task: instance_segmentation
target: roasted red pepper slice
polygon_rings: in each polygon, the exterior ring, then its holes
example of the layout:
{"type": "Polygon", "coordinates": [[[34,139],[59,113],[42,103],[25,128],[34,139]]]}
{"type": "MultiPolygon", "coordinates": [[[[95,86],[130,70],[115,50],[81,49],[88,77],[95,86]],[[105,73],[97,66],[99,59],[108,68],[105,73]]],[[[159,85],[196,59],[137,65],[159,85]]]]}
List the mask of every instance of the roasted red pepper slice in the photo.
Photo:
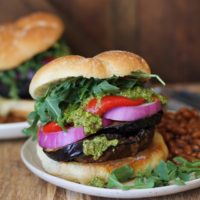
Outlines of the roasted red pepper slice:
{"type": "Polygon", "coordinates": [[[134,99],[135,100],[122,96],[105,96],[100,100],[96,99],[98,98],[91,99],[88,103],[86,107],[86,111],[89,112],[96,114],[100,116],[101,116],[105,113],[113,108],[123,106],[136,106],[145,103],[145,99],[144,98],[140,98],[134,99]]]}
{"type": "Polygon", "coordinates": [[[47,124],[43,127],[43,129],[44,133],[48,133],[46,134],[54,132],[62,131],[62,128],[55,122],[51,122],[47,124]]]}

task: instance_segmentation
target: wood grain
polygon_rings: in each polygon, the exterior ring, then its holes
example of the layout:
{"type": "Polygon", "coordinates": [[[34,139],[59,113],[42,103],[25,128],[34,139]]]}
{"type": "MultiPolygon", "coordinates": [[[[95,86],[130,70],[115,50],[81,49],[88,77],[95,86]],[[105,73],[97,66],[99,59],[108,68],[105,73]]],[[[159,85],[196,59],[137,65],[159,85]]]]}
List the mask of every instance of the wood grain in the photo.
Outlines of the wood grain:
{"type": "Polygon", "coordinates": [[[150,64],[154,72],[160,74],[167,82],[196,82],[200,81],[200,67],[199,69],[200,58],[199,54],[200,48],[200,28],[199,24],[200,12],[200,2],[197,0],[192,1],[192,3],[187,0],[176,0],[172,1],[160,0],[153,0],[149,1],[143,0],[108,0],[96,1],[88,0],[86,4],[84,0],[48,0],[59,12],[66,23],[66,34],[73,51],[88,56],[93,55],[103,50],[112,49],[119,49],[133,51],[143,56],[150,64]]]}
{"type": "MultiPolygon", "coordinates": [[[[21,200],[65,200],[101,200],[106,198],[94,197],[77,193],[62,189],[50,184],[45,182],[37,177],[33,174],[25,167],[20,158],[20,149],[23,144],[25,140],[13,140],[9,141],[0,141],[0,150],[1,154],[0,163],[0,200],[14,200],[12,199],[21,200]]],[[[195,190],[170,196],[148,199],[151,200],[155,199],[158,200],[200,200],[200,189],[195,190]]]]}
{"type": "MultiPolygon", "coordinates": [[[[10,140],[0,141],[0,150],[1,154],[0,159],[0,200],[46,200],[102,200],[106,198],[95,197],[73,192],[59,188],[38,178],[38,177],[33,174],[25,167],[20,158],[20,151],[21,147],[25,141],[23,138],[18,140],[10,140]]],[[[148,198],[148,200],[200,200],[200,188],[186,192],[168,196],[155,198],[148,198]]],[[[187,88],[191,91],[196,91],[200,92],[200,84],[198,85],[181,85],[171,86],[177,89],[187,89],[187,88]]]]}
{"type": "Polygon", "coordinates": [[[200,0],[194,0],[191,2],[187,0],[175,0],[171,1],[161,0],[105,0],[98,1],[90,0],[32,0],[7,0],[1,1],[0,12],[0,23],[8,22],[28,13],[40,10],[53,12],[58,14],[64,20],[66,27],[66,32],[64,37],[71,48],[73,53],[85,56],[92,56],[102,51],[113,49],[129,50],[142,55],[148,61],[152,68],[154,73],[157,73],[168,82],[200,82],[200,66],[199,68],[200,58],[199,54],[200,50],[200,28],[199,24],[200,14],[200,0]]]}

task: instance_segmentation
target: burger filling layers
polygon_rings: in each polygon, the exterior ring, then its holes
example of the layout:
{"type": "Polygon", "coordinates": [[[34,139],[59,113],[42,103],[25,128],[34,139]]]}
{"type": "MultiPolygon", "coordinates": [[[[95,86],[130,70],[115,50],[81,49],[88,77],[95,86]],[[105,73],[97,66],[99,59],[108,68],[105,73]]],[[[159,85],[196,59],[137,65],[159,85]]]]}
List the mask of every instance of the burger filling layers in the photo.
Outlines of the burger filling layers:
{"type": "Polygon", "coordinates": [[[151,143],[154,133],[154,126],[159,123],[162,115],[162,106],[167,102],[166,98],[157,93],[152,89],[145,87],[144,80],[154,77],[163,83],[161,79],[157,76],[152,74],[147,74],[139,71],[131,73],[129,76],[121,77],[113,77],[106,79],[84,78],[83,77],[69,78],[60,82],[51,85],[45,95],[36,99],[35,111],[29,115],[29,119],[30,127],[24,130],[27,135],[31,135],[38,140],[39,145],[42,147],[46,155],[55,160],[65,162],[74,161],[91,163],[92,162],[102,162],[127,157],[133,155],[146,148],[151,143]]]}

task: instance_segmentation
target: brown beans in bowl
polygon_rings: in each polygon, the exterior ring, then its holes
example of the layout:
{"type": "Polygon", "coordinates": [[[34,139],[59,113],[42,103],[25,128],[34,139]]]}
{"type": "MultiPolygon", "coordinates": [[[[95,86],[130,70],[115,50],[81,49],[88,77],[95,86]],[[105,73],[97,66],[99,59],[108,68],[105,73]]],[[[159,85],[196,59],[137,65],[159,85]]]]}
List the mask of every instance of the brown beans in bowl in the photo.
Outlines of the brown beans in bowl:
{"type": "Polygon", "coordinates": [[[190,161],[196,159],[200,159],[200,115],[198,111],[193,109],[185,108],[183,108],[176,112],[165,111],[161,122],[157,127],[157,129],[163,136],[169,149],[169,159],[173,158],[175,156],[181,156],[185,158],[190,161]]]}

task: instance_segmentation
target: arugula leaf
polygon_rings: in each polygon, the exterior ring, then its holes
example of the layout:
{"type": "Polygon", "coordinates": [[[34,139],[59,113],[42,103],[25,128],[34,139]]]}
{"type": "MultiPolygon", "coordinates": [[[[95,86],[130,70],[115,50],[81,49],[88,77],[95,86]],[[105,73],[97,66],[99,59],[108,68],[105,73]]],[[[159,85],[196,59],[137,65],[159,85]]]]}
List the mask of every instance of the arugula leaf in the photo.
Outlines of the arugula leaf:
{"type": "Polygon", "coordinates": [[[46,104],[44,102],[44,98],[39,98],[41,99],[40,101],[36,101],[35,108],[35,112],[37,112],[37,114],[39,117],[41,123],[45,123],[50,121],[50,119],[51,119],[49,115],[47,115],[46,108],[46,104]]]}
{"type": "Polygon", "coordinates": [[[128,180],[133,177],[134,173],[133,169],[128,166],[129,165],[124,165],[126,166],[122,166],[121,168],[116,169],[112,171],[112,174],[116,176],[115,177],[120,181],[123,182],[128,180]]]}
{"type": "Polygon", "coordinates": [[[109,188],[114,188],[123,189],[124,185],[118,181],[117,177],[113,174],[111,174],[108,179],[108,183],[106,187],[109,188]]]}
{"type": "Polygon", "coordinates": [[[167,164],[167,167],[169,171],[176,171],[177,167],[177,165],[171,161],[169,159],[166,164],[167,164]]]}
{"type": "Polygon", "coordinates": [[[147,177],[149,178],[145,177],[139,177],[141,178],[136,178],[133,185],[128,186],[127,188],[127,186],[124,188],[130,189],[134,188],[135,189],[152,188],[153,188],[155,184],[155,180],[154,177],[147,177]]]}
{"type": "Polygon", "coordinates": [[[174,160],[173,161],[177,162],[175,163],[184,164],[185,165],[188,161],[182,157],[176,157],[172,159],[174,160]]]}
{"type": "MultiPolygon", "coordinates": [[[[70,107],[70,112],[73,112],[82,105],[84,104],[84,102],[90,98],[96,97],[100,97],[104,95],[114,94],[118,94],[124,96],[119,92],[125,89],[130,90],[136,88],[135,94],[141,95],[144,94],[145,98],[153,99],[150,97],[156,93],[152,92],[149,92],[149,95],[147,95],[148,91],[145,92],[141,90],[137,86],[142,84],[141,78],[146,77],[143,73],[139,73],[135,72],[130,75],[125,77],[116,77],[114,76],[110,78],[106,79],[101,79],[77,77],[67,79],[51,85],[48,90],[44,96],[37,99],[36,102],[35,111],[36,111],[40,121],[44,124],[49,123],[47,122],[53,121],[57,122],[60,126],[64,128],[65,124],[65,120],[64,111],[70,107]]],[[[32,135],[36,134],[36,132],[32,132],[32,135]]],[[[30,130],[35,130],[34,128],[30,130]]]]}
{"type": "Polygon", "coordinates": [[[164,81],[156,74],[152,74],[146,73],[139,71],[135,72],[133,72],[131,76],[135,77],[136,78],[154,78],[158,80],[161,84],[165,86],[166,85],[164,81]]]}
{"type": "Polygon", "coordinates": [[[60,102],[56,99],[58,98],[47,97],[45,100],[47,108],[48,111],[51,116],[54,116],[51,118],[56,119],[52,121],[58,121],[59,118],[61,114],[61,108],[60,110],[58,103],[60,102]]]}
{"type": "Polygon", "coordinates": [[[174,182],[174,184],[180,185],[181,187],[181,185],[185,185],[184,179],[183,181],[181,178],[177,177],[174,182]]]}
{"type": "Polygon", "coordinates": [[[39,116],[38,116],[37,112],[31,112],[29,115],[28,120],[29,118],[29,123],[32,125],[28,128],[23,130],[23,133],[28,136],[31,136],[32,135],[34,140],[35,138],[36,140],[36,134],[33,135],[31,134],[34,132],[38,133],[37,132],[37,124],[39,120],[39,116]]]}
{"type": "Polygon", "coordinates": [[[150,167],[145,171],[140,172],[136,174],[134,174],[132,169],[130,166],[126,165],[114,170],[111,174],[108,179],[107,187],[110,188],[116,188],[124,190],[135,189],[145,188],[149,188],[168,185],[175,184],[180,185],[184,185],[186,181],[192,180],[198,178],[200,175],[200,160],[190,162],[181,157],[176,157],[172,160],[179,164],[176,164],[171,161],[166,161],[168,162],[161,161],[158,165],[153,171],[151,167],[150,167]],[[129,181],[132,180],[131,182],[129,181]]]}
{"type": "Polygon", "coordinates": [[[136,177],[134,180],[133,184],[129,183],[125,184],[120,183],[129,180],[132,176],[133,178],[133,172],[132,168],[126,165],[118,169],[116,169],[114,173],[112,172],[108,179],[108,182],[107,187],[110,188],[116,188],[124,190],[135,189],[150,188],[154,187],[155,183],[155,181],[153,177],[152,176],[148,177],[136,177]],[[128,174],[130,173],[130,175],[128,178],[128,174]],[[118,170],[117,174],[116,171],[116,170],[118,170]],[[126,170],[126,172],[122,171],[125,170],[126,170]],[[123,177],[122,178],[122,179],[119,178],[123,177]],[[127,172],[129,173],[126,173],[127,172]]]}
{"type": "Polygon", "coordinates": [[[108,93],[116,93],[120,91],[120,88],[113,85],[108,82],[108,81],[105,80],[103,81],[95,86],[95,87],[92,88],[92,92],[93,92],[95,96],[102,95],[108,93]]]}
{"type": "Polygon", "coordinates": [[[169,176],[168,175],[169,171],[167,167],[167,164],[163,161],[161,160],[158,166],[155,168],[154,173],[154,174],[160,178],[161,180],[168,181],[169,180],[169,176]]]}
{"type": "Polygon", "coordinates": [[[200,166],[200,160],[198,160],[191,162],[188,161],[182,157],[176,157],[172,159],[179,164],[184,165],[182,166],[195,167],[200,166]]]}
{"type": "Polygon", "coordinates": [[[180,179],[185,182],[190,180],[190,178],[189,174],[181,171],[180,170],[177,174],[180,179]]]}

